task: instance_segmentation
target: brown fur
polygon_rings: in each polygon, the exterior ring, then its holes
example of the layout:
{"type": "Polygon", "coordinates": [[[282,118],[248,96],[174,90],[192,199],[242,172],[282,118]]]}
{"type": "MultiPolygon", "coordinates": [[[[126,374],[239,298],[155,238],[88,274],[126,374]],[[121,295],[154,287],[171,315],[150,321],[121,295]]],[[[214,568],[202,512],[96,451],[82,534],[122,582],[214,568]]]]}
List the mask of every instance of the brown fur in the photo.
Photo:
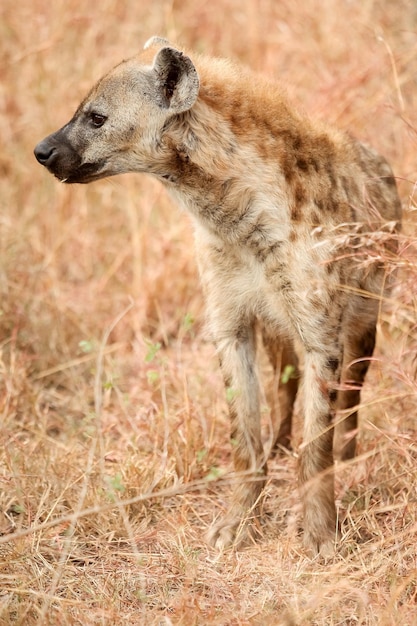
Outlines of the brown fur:
{"type": "Polygon", "coordinates": [[[211,541],[220,548],[234,542],[239,524],[257,513],[266,472],[266,460],[260,433],[259,381],[256,371],[256,322],[261,322],[264,342],[273,367],[277,386],[270,393],[273,414],[281,414],[281,424],[276,433],[276,444],[290,446],[292,408],[298,385],[298,361],[293,342],[302,347],[304,368],[303,383],[304,441],[300,451],[299,478],[303,502],[305,544],[315,552],[332,552],[336,527],[333,487],[333,421],[338,407],[346,411],[347,418],[339,423],[336,441],[342,459],[354,456],[360,390],[374,346],[378,307],[385,288],[385,269],[376,259],[381,240],[392,251],[400,217],[400,204],[392,171],[383,157],[345,134],[313,122],[295,110],[278,85],[265,80],[226,61],[195,56],[193,60],[164,40],[152,39],[141,54],[117,66],[94,87],[66,127],[47,137],[34,149],[38,160],[60,179],[69,182],[87,182],[124,172],[144,172],[156,176],[194,217],[198,262],[206,300],[210,329],[219,354],[226,386],[230,389],[230,412],[234,465],[241,478],[234,491],[228,514],[212,529],[211,541]],[[284,366],[291,364],[296,375],[278,386],[284,366]],[[340,388],[348,380],[350,389],[340,388]]]}

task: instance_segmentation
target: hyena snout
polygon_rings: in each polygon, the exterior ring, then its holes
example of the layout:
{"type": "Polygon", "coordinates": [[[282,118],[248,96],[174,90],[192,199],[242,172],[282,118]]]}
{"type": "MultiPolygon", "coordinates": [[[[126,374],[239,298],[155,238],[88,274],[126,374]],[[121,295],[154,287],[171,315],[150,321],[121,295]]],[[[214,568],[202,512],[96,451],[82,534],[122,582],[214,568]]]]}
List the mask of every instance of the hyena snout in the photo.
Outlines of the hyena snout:
{"type": "Polygon", "coordinates": [[[98,165],[89,163],[82,164],[82,158],[66,137],[62,129],[45,138],[37,144],[34,150],[34,154],[39,163],[46,167],[49,171],[61,181],[71,183],[82,182],[90,182],[97,169],[98,165]]]}

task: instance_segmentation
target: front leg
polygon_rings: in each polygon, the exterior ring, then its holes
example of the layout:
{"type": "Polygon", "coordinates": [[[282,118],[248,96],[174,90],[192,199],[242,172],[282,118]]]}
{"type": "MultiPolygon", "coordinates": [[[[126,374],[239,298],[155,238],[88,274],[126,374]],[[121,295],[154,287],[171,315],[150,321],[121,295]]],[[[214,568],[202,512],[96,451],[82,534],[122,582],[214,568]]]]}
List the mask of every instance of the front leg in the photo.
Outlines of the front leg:
{"type": "Polygon", "coordinates": [[[230,507],[224,518],[211,529],[209,540],[211,544],[220,549],[242,541],[249,530],[249,520],[257,516],[260,508],[260,499],[265,480],[266,466],[265,457],[261,439],[259,385],[256,371],[255,356],[256,351],[254,327],[252,323],[244,323],[240,320],[233,333],[230,329],[216,342],[225,383],[231,423],[231,438],[234,468],[236,475],[236,482],[233,489],[230,507]]]}

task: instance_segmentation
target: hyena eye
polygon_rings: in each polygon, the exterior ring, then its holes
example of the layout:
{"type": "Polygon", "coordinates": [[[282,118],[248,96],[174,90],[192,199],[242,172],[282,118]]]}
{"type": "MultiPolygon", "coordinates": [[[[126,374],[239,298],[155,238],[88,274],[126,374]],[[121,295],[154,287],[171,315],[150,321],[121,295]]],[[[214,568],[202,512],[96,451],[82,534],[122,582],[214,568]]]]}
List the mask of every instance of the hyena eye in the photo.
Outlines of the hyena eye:
{"type": "Polygon", "coordinates": [[[96,128],[100,128],[104,124],[107,119],[107,117],[94,112],[90,114],[90,118],[92,125],[96,128]]]}

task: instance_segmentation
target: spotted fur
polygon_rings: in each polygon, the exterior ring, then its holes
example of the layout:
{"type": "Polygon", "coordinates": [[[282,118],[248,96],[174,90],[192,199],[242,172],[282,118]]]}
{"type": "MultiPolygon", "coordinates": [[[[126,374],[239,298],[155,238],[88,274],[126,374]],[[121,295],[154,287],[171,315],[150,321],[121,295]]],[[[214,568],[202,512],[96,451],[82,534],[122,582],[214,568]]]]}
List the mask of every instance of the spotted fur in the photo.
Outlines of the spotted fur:
{"type": "Polygon", "coordinates": [[[384,158],[346,134],[310,120],[295,109],[279,85],[224,60],[189,55],[160,38],[151,39],[141,54],[120,64],[96,84],[68,124],[42,141],[34,150],[38,160],[58,178],[69,183],[84,183],[123,172],[142,172],[156,176],[178,202],[187,208],[194,220],[198,262],[207,305],[209,327],[219,355],[229,399],[234,467],[239,476],[227,514],[212,528],[211,541],[220,548],[234,543],[239,526],[258,514],[266,472],[266,457],[261,439],[260,418],[260,393],[256,363],[256,324],[261,324],[264,342],[274,370],[275,387],[270,390],[272,413],[282,417],[275,444],[290,446],[292,406],[297,392],[299,371],[296,345],[301,348],[303,368],[304,441],[300,450],[299,480],[304,510],[304,536],[306,547],[326,555],[333,550],[336,528],[332,466],[334,418],[338,406],[343,412],[336,439],[341,458],[353,457],[360,391],[374,346],[377,314],[386,284],[386,270],[380,260],[381,245],[392,255],[401,212],[393,172],[384,158]],[[284,383],[280,372],[290,364],[292,373],[284,383]]]}

